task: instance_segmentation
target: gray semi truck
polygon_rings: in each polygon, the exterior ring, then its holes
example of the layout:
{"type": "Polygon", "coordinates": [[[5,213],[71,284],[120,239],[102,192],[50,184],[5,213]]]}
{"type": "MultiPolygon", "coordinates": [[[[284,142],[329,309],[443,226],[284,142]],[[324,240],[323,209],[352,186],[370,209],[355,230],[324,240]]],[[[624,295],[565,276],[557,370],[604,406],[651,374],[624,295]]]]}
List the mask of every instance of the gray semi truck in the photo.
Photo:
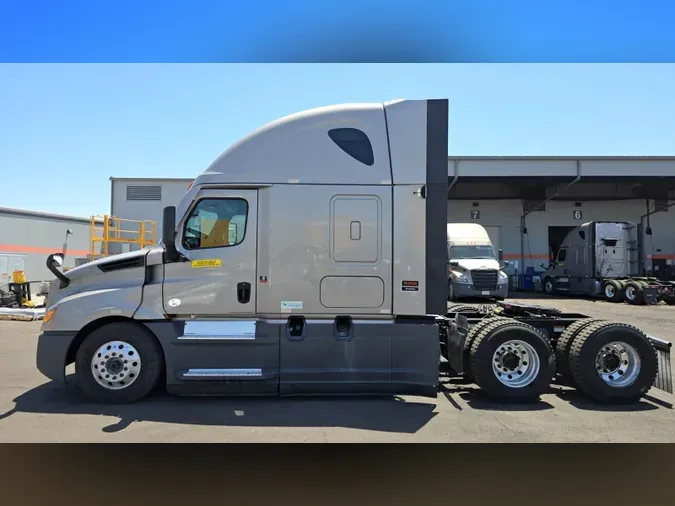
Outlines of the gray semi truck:
{"type": "Polygon", "coordinates": [[[569,232],[562,242],[555,260],[551,262],[541,277],[543,290],[548,294],[564,293],[590,295],[603,298],[612,302],[627,302],[634,305],[663,301],[670,305],[675,304],[675,283],[671,281],[663,281],[653,277],[639,277],[638,242],[637,226],[628,222],[592,221],[575,228],[569,232]]]}
{"type": "Polygon", "coordinates": [[[455,374],[464,375],[498,401],[535,402],[556,377],[601,402],[634,402],[653,386],[671,392],[669,343],[627,325],[539,307],[502,303],[481,310],[470,307],[447,309],[448,255],[446,232],[448,172],[448,100],[443,99],[329,106],[305,111],[271,122],[230,147],[196,178],[177,207],[165,207],[160,245],[109,257],[61,272],[59,254],[50,255],[46,263],[56,277],[50,287],[36,352],[37,368],[49,379],[64,383],[66,366],[74,363],[76,383],[95,402],[127,403],[139,400],[161,385],[171,394],[270,395],[334,394],[407,394],[436,397],[439,390],[439,371],[444,357],[455,374]]]}

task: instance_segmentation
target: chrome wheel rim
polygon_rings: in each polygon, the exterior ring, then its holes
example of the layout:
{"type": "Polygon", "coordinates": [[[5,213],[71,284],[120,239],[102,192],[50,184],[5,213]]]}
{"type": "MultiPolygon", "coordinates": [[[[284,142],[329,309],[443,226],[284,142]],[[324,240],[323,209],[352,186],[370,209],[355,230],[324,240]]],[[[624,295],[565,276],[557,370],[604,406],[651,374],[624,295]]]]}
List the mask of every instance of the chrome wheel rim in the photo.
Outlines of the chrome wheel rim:
{"type": "Polygon", "coordinates": [[[494,375],[501,383],[511,388],[522,388],[527,386],[532,383],[539,373],[540,367],[540,359],[535,349],[529,344],[520,340],[511,340],[500,345],[493,355],[492,364],[494,375]]]}
{"type": "Polygon", "coordinates": [[[551,281],[546,281],[545,286],[545,291],[548,293],[552,293],[553,289],[553,285],[551,281]]]}
{"type": "Polygon", "coordinates": [[[91,371],[94,378],[99,385],[108,390],[120,390],[128,387],[135,382],[138,377],[141,370],[141,358],[137,350],[129,344],[123,341],[112,341],[104,344],[95,352],[91,362],[91,371]]]}
{"type": "Polygon", "coordinates": [[[615,289],[613,285],[609,284],[605,286],[605,295],[607,298],[611,298],[615,296],[615,289]]]}
{"type": "Polygon", "coordinates": [[[626,288],[625,293],[626,298],[630,301],[634,301],[636,298],[636,290],[634,286],[630,286],[626,288]]]}
{"type": "Polygon", "coordinates": [[[623,342],[613,342],[603,346],[596,356],[595,363],[598,374],[604,383],[612,387],[623,388],[632,385],[638,378],[641,368],[641,361],[639,355],[634,347],[623,342]]]}

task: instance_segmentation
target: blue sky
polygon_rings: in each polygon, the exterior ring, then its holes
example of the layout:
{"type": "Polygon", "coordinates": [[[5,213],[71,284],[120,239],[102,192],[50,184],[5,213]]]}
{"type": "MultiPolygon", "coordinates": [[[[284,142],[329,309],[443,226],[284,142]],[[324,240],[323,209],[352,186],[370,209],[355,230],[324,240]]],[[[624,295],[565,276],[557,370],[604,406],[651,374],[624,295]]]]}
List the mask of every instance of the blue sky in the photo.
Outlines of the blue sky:
{"type": "Polygon", "coordinates": [[[213,65],[105,64],[0,64],[0,170],[5,190],[1,193],[0,205],[84,216],[109,212],[109,176],[195,177],[230,144],[253,129],[286,114],[311,107],[343,102],[445,97],[450,98],[450,155],[675,155],[675,65],[451,64],[228,64],[213,65]],[[25,191],[6,191],[11,186],[25,191]]]}

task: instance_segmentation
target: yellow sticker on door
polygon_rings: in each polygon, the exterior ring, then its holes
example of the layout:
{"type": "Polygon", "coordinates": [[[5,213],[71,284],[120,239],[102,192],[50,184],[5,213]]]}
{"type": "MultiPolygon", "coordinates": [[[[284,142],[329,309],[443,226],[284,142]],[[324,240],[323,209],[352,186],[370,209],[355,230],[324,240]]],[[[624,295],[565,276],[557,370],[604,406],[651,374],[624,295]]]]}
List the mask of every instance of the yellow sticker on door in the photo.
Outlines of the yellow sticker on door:
{"type": "Polygon", "coordinates": [[[198,260],[192,261],[192,268],[212,268],[221,266],[221,259],[205,259],[203,260],[198,260]]]}

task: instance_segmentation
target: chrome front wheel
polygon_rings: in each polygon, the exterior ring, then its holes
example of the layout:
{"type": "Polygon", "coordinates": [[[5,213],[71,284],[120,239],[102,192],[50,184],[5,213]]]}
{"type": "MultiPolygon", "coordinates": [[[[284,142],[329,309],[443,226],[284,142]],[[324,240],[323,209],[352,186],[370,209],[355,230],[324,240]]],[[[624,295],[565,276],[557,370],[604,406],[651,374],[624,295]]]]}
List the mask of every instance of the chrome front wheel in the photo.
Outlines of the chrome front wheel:
{"type": "Polygon", "coordinates": [[[105,343],[96,350],[91,361],[91,373],[97,383],[105,389],[114,390],[120,390],[128,387],[136,381],[140,374],[142,364],[140,354],[133,346],[126,342],[122,341],[113,341],[105,343]]]}

